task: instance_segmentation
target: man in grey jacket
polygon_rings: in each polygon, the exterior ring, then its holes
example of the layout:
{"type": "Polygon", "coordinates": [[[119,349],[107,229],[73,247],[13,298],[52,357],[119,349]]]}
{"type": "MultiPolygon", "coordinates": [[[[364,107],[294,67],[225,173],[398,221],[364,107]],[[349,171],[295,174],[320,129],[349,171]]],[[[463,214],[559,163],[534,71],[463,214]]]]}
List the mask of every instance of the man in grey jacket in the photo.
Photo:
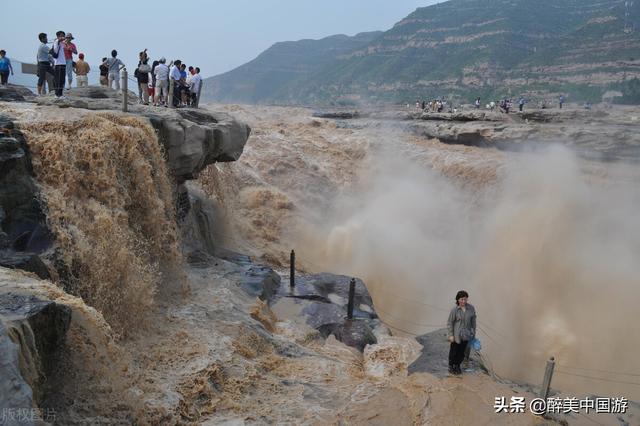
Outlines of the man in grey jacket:
{"type": "Polygon", "coordinates": [[[456,375],[462,374],[460,365],[464,359],[466,346],[475,338],[476,328],[476,311],[472,304],[467,303],[468,295],[467,291],[461,290],[456,295],[456,305],[451,311],[447,322],[448,330],[448,339],[451,344],[449,354],[449,373],[456,375]]]}

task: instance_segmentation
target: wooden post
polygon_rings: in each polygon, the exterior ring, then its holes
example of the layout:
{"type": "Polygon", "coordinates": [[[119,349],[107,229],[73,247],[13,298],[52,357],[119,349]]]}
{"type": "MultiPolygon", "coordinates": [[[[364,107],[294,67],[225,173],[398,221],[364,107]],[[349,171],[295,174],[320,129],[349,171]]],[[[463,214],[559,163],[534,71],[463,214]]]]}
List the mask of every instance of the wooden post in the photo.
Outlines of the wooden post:
{"type": "Polygon", "coordinates": [[[200,78],[200,82],[198,90],[196,99],[195,108],[198,108],[199,106],[200,98],[203,84],[203,80],[201,79],[200,78]]]}
{"type": "Polygon", "coordinates": [[[355,292],[356,281],[353,277],[350,282],[349,293],[347,318],[349,319],[353,319],[354,302],[355,292]]]}
{"type": "Polygon", "coordinates": [[[292,290],[295,286],[295,254],[294,250],[292,250],[290,256],[290,287],[292,290]]]}
{"type": "Polygon", "coordinates": [[[128,74],[126,68],[122,68],[122,82],[123,98],[123,102],[122,111],[124,112],[128,112],[128,74]]]}
{"type": "Polygon", "coordinates": [[[550,387],[553,374],[555,365],[555,360],[552,356],[549,361],[547,361],[544,378],[543,381],[542,386],[539,397],[545,400],[545,402],[548,397],[550,392],[550,387]]]}
{"type": "Polygon", "coordinates": [[[169,85],[168,100],[168,104],[169,108],[174,108],[173,102],[174,90],[175,81],[174,79],[170,77],[169,80],[169,85]]]}

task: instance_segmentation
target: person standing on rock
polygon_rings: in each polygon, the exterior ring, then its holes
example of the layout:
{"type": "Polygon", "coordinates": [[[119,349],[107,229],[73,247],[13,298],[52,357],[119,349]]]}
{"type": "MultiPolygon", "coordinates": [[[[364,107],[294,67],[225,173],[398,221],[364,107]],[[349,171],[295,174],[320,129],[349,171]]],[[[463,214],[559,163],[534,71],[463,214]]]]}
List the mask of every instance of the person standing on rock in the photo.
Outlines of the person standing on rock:
{"type": "Polygon", "coordinates": [[[462,374],[460,365],[464,359],[467,345],[474,339],[476,331],[476,312],[474,306],[466,302],[469,298],[467,291],[461,290],[456,295],[456,306],[452,308],[447,322],[448,332],[448,339],[450,343],[449,360],[449,373],[456,375],[462,374]]]}
{"type": "Polygon", "coordinates": [[[79,59],[76,64],[75,70],[77,77],[77,87],[88,87],[88,74],[90,71],[90,67],[88,63],[84,59],[85,57],[83,53],[80,53],[78,56],[79,59]]]}
{"type": "Polygon", "coordinates": [[[154,68],[154,72],[156,85],[154,89],[154,106],[159,106],[162,102],[166,106],[166,102],[168,95],[168,89],[169,69],[166,64],[166,60],[163,56],[159,61],[159,64],[154,68]]]}
{"type": "Polygon", "coordinates": [[[169,77],[172,80],[174,80],[172,98],[173,107],[177,107],[180,105],[181,87],[180,81],[182,77],[180,70],[182,64],[181,60],[175,60],[170,70],[169,77]]]}
{"type": "Polygon", "coordinates": [[[523,112],[523,108],[525,104],[526,101],[525,101],[524,97],[520,97],[518,101],[519,109],[520,112],[523,112]]]}
{"type": "Polygon", "coordinates": [[[100,75],[100,85],[103,86],[108,86],[108,76],[109,70],[107,65],[106,64],[107,59],[105,56],[102,60],[100,67],[99,65],[100,75]]]}
{"type": "Polygon", "coordinates": [[[9,74],[13,75],[14,73],[11,63],[10,59],[6,55],[6,50],[0,50],[0,84],[6,86],[8,83],[9,74]]]}
{"type": "Polygon", "coordinates": [[[64,51],[65,31],[59,31],[55,33],[57,38],[50,51],[51,55],[54,59],[54,84],[55,94],[57,98],[63,98],[63,92],[65,84],[66,70],[66,61],[64,51]]]}
{"type": "Polygon", "coordinates": [[[112,50],[111,55],[112,57],[106,60],[105,64],[108,68],[109,71],[108,76],[108,85],[111,89],[115,80],[115,90],[120,90],[120,70],[126,67],[120,59],[116,58],[118,53],[116,50],[112,50]]]}
{"type": "Polygon", "coordinates": [[[64,44],[64,55],[66,63],[66,68],[65,68],[67,76],[68,84],[67,90],[70,90],[72,84],[73,78],[73,55],[78,53],[76,45],[72,41],[74,38],[72,33],[67,33],[65,37],[64,44]]]}
{"type": "Polygon", "coordinates": [[[191,101],[191,105],[197,106],[198,102],[197,96],[200,89],[200,85],[202,84],[202,78],[200,74],[200,67],[195,67],[194,70],[194,74],[191,80],[190,91],[191,101]]]}
{"type": "Polygon", "coordinates": [[[48,39],[46,33],[39,33],[38,38],[41,43],[37,52],[37,77],[38,75],[37,90],[38,94],[42,95],[46,94],[45,85],[47,74],[54,76],[53,69],[51,65],[52,59],[49,53],[48,39]]]}
{"type": "Polygon", "coordinates": [[[564,101],[565,103],[565,99],[564,95],[560,95],[559,100],[559,108],[562,109],[563,107],[564,101]]]}
{"type": "Polygon", "coordinates": [[[145,105],[149,105],[149,92],[148,88],[150,68],[148,64],[148,59],[145,58],[139,65],[135,73],[139,88],[140,98],[140,102],[145,105]]]}

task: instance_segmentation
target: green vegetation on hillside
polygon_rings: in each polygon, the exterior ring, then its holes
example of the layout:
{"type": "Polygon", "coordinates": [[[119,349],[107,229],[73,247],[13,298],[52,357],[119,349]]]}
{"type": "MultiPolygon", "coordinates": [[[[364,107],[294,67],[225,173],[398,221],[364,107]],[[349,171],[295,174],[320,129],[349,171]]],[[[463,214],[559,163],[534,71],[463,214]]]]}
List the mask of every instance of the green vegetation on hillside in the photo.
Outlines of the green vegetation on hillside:
{"type": "MultiPolygon", "coordinates": [[[[316,41],[308,40],[276,44],[253,61],[225,74],[207,80],[205,95],[216,100],[264,103],[307,104],[346,102],[401,102],[442,96],[470,100],[478,96],[490,98],[506,94],[535,93],[541,97],[566,93],[575,101],[598,102],[603,93],[624,81],[640,76],[640,67],[635,62],[640,55],[640,1],[631,3],[623,0],[451,0],[438,4],[418,9],[384,33],[369,33],[353,37],[335,36],[316,41]]],[[[626,85],[625,100],[634,99],[632,87],[626,85]]]]}

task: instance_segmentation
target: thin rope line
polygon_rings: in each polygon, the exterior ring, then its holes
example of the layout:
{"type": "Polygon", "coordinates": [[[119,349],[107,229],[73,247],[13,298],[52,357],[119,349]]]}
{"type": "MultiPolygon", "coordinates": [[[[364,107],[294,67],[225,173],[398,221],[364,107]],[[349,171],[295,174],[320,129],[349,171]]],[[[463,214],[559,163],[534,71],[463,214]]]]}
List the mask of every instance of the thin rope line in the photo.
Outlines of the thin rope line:
{"type": "Polygon", "coordinates": [[[630,382],[614,380],[610,379],[600,378],[584,375],[567,372],[561,370],[557,370],[558,373],[568,375],[585,378],[595,380],[614,383],[625,384],[640,386],[640,383],[634,382],[630,382]]]}
{"type": "Polygon", "coordinates": [[[572,369],[576,369],[580,370],[596,372],[613,374],[618,375],[625,375],[637,377],[640,377],[640,374],[632,373],[626,373],[610,371],[606,370],[592,369],[581,367],[577,367],[566,365],[556,364],[560,367],[572,369]]]}

